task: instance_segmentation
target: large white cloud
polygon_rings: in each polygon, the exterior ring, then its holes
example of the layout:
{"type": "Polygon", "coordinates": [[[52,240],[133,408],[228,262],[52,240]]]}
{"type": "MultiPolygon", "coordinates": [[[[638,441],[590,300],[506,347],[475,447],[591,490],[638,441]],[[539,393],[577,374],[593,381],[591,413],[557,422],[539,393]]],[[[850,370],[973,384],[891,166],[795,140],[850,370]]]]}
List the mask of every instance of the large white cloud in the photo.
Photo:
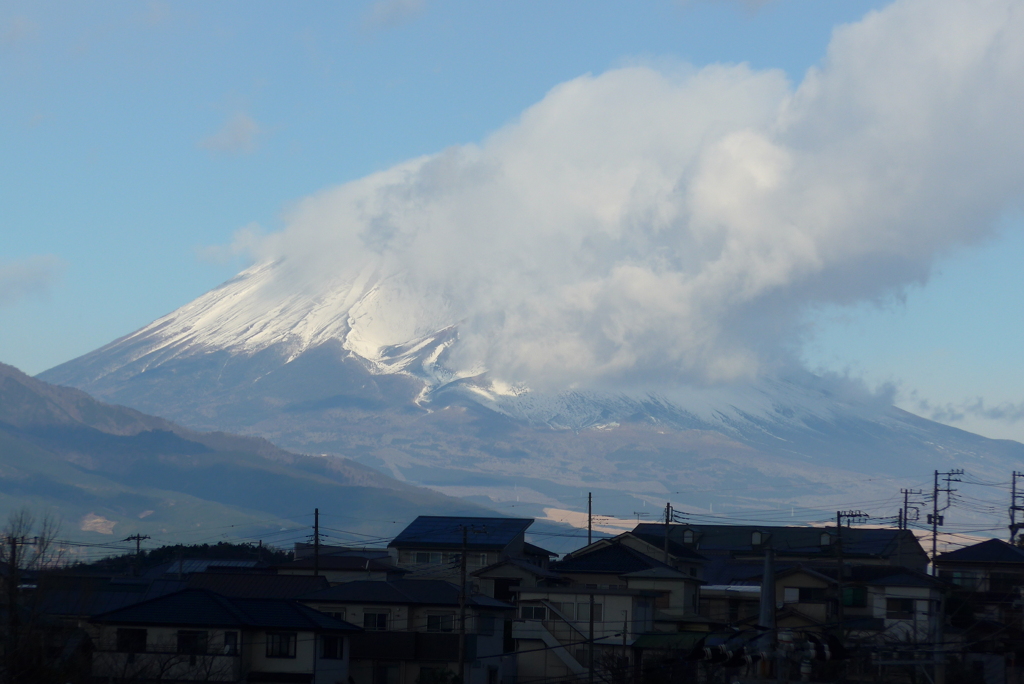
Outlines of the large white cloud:
{"type": "Polygon", "coordinates": [[[1024,183],[1024,40],[1024,5],[1016,0],[904,0],[835,31],[826,58],[794,88],[781,71],[755,71],[743,65],[676,69],[633,67],[564,82],[512,123],[480,144],[451,148],[305,199],[290,213],[287,228],[258,242],[255,259],[280,261],[276,289],[317,291],[371,272],[402,302],[376,312],[378,326],[408,336],[458,322],[461,335],[450,362],[465,367],[485,367],[504,379],[557,384],[657,377],[711,382],[749,376],[786,362],[807,305],[869,299],[926,278],[937,255],[989,235],[998,214],[1020,198],[1024,183]]]}

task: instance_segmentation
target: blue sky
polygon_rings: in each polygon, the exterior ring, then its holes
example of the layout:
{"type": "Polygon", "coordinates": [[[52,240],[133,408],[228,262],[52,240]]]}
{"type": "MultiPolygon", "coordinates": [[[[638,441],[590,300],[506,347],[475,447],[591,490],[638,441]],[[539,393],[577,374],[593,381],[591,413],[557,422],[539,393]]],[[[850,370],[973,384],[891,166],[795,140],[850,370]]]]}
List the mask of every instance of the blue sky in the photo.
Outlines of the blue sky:
{"type": "MultiPolygon", "coordinates": [[[[629,64],[748,63],[753,70],[782,69],[794,84],[823,58],[834,28],[889,3],[846,0],[583,2],[462,2],[383,0],[377,2],[61,3],[8,1],[0,9],[0,361],[35,373],[90,351],[186,303],[236,273],[243,261],[213,247],[230,244],[237,230],[255,224],[268,233],[283,228],[282,214],[309,194],[389,167],[404,160],[482,139],[511,122],[562,82],[629,64]]],[[[810,368],[846,373],[895,388],[899,406],[992,436],[1024,439],[1024,375],[1018,349],[1024,323],[1022,220],[1007,206],[998,236],[940,257],[928,281],[867,303],[809,311],[801,356],[810,368]]]]}

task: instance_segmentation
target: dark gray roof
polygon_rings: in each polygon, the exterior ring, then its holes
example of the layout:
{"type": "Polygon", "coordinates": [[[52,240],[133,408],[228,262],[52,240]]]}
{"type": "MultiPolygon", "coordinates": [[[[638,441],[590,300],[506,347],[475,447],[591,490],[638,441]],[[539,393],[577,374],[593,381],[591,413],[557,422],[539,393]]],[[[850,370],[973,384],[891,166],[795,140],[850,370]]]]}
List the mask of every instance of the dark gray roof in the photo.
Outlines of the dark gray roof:
{"type": "Polygon", "coordinates": [[[145,573],[146,577],[156,578],[165,575],[187,575],[199,572],[207,572],[214,568],[232,568],[237,570],[244,569],[259,570],[259,563],[255,560],[205,559],[183,559],[179,561],[169,561],[149,570],[145,573]]]}
{"type": "MultiPolygon", "coordinates": [[[[769,546],[774,549],[778,557],[787,555],[835,556],[834,543],[821,545],[821,535],[826,532],[835,541],[836,527],[773,526],[761,525],[699,525],[677,524],[670,526],[670,542],[682,543],[684,533],[687,529],[694,531],[695,541],[694,547],[703,557],[718,552],[755,552],[769,546]],[[754,531],[762,533],[762,545],[756,547],[751,543],[754,531]]],[[[904,553],[910,553],[921,548],[912,531],[886,528],[844,527],[842,531],[844,555],[850,558],[859,557],[889,557],[896,554],[902,544],[904,553]]],[[[664,525],[652,523],[642,523],[632,530],[635,535],[663,539],[664,525]]]]}
{"type": "MultiPolygon", "coordinates": [[[[309,602],[326,602],[347,603],[455,606],[459,605],[459,586],[447,581],[423,579],[417,580],[376,581],[366,580],[342,583],[304,596],[302,600],[309,602]]],[[[468,603],[481,608],[512,609],[512,605],[481,595],[470,596],[468,603]]]]}
{"type": "MultiPolygon", "coordinates": [[[[321,555],[317,563],[320,570],[369,571],[380,571],[404,573],[409,571],[397,567],[387,558],[371,558],[355,556],[333,555],[321,555]]],[[[313,557],[307,557],[274,567],[284,570],[293,569],[313,569],[317,564],[313,557]]]]}
{"type": "Polygon", "coordinates": [[[561,577],[558,573],[541,567],[524,560],[516,558],[504,558],[498,562],[471,573],[474,576],[483,576],[489,571],[506,565],[510,565],[519,568],[536,576],[547,579],[560,579],[561,577]]]}
{"type": "Polygon", "coordinates": [[[185,587],[185,582],[176,580],[156,580],[94,576],[44,575],[40,580],[40,611],[49,615],[85,617],[107,612],[181,590],[185,587]]]}
{"type": "Polygon", "coordinates": [[[534,519],[513,518],[456,517],[440,516],[419,516],[390,543],[388,547],[403,548],[432,548],[457,549],[462,547],[463,527],[471,529],[467,537],[467,548],[474,550],[503,550],[529,527],[534,519]]]}
{"type": "Polygon", "coordinates": [[[214,572],[192,574],[187,581],[188,588],[209,590],[224,596],[238,598],[258,598],[291,599],[328,587],[329,583],[324,576],[300,575],[274,575],[214,572]]]}
{"type": "Polygon", "coordinates": [[[559,554],[555,552],[549,551],[543,548],[528,542],[524,542],[523,549],[524,554],[529,555],[552,557],[557,557],[559,554]]]}
{"type": "MultiPolygon", "coordinates": [[[[668,547],[669,553],[677,558],[686,559],[694,561],[702,561],[706,560],[703,556],[698,553],[690,546],[674,541],[670,535],[668,547]]],[[[646,531],[638,532],[636,529],[629,534],[660,549],[664,549],[664,526],[659,526],[661,530],[656,532],[646,531]]]]}
{"type": "Polygon", "coordinates": [[[359,627],[314,610],[292,600],[229,598],[203,589],[188,589],[96,616],[91,621],[104,624],[158,625],[175,626],[289,629],[307,631],[360,631],[359,627]]]}
{"type": "Polygon", "coordinates": [[[954,562],[1007,563],[1024,564],[1024,550],[998,539],[992,539],[946,553],[939,554],[936,559],[936,564],[940,565],[945,562],[954,562]]]}
{"type": "Polygon", "coordinates": [[[613,543],[583,553],[571,554],[565,559],[552,565],[552,569],[560,573],[589,573],[622,575],[657,568],[674,569],[660,561],[620,543],[613,543]]]}

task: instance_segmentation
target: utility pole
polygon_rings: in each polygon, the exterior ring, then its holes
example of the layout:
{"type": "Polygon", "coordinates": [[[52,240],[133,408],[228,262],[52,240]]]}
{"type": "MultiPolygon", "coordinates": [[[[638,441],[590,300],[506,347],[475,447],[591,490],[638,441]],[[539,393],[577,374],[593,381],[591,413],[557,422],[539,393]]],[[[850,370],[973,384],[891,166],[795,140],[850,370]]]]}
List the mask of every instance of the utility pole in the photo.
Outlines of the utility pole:
{"type": "Polygon", "coordinates": [[[901,511],[901,518],[902,524],[899,529],[909,529],[909,523],[912,519],[909,517],[910,511],[914,511],[915,515],[914,521],[918,519],[919,508],[915,507],[923,502],[909,499],[912,496],[920,496],[924,491],[917,489],[901,489],[900,491],[904,498],[903,507],[901,511]]]}
{"type": "Polygon", "coordinates": [[[150,539],[151,537],[147,535],[135,534],[124,539],[123,541],[136,541],[135,575],[140,574],[141,558],[141,541],[150,539]]]}
{"type": "Polygon", "coordinates": [[[944,517],[938,514],[952,506],[951,494],[956,490],[950,485],[954,482],[960,482],[959,476],[965,474],[963,469],[955,469],[947,472],[934,471],[933,497],[933,513],[928,516],[928,521],[932,528],[932,565],[931,572],[932,576],[937,576],[937,568],[934,561],[937,555],[937,528],[944,523],[944,517]],[[939,495],[942,491],[947,494],[947,501],[945,506],[939,507],[939,495]],[[946,485],[943,489],[939,487],[940,474],[946,485]]]}
{"type": "Polygon", "coordinates": [[[1010,532],[1009,543],[1014,544],[1018,530],[1024,525],[1016,523],[1016,511],[1024,511],[1024,506],[1018,504],[1020,495],[1017,486],[1017,478],[1024,478],[1024,474],[1015,470],[1012,474],[1012,482],[1011,503],[1009,509],[1009,515],[1010,521],[1009,528],[1010,532]]]}
{"type": "Polygon", "coordinates": [[[588,491],[588,547],[592,542],[592,521],[592,493],[588,491]]]}
{"type": "Polygon", "coordinates": [[[669,534],[670,524],[673,514],[671,504],[667,501],[665,511],[664,534],[664,562],[667,566],[669,563],[669,534]]]}
{"type": "Polygon", "coordinates": [[[594,633],[595,625],[595,599],[594,590],[591,588],[589,596],[589,630],[588,661],[588,684],[594,684],[595,677],[594,664],[594,657],[595,637],[594,633]]]}
{"type": "Polygon", "coordinates": [[[313,537],[314,549],[314,576],[319,576],[319,543],[320,539],[319,528],[319,509],[315,507],[314,516],[314,533],[313,537]]]}
{"type": "Polygon", "coordinates": [[[837,533],[836,545],[837,567],[837,590],[838,598],[837,603],[838,633],[840,642],[845,643],[843,592],[844,576],[843,553],[842,522],[845,517],[849,525],[849,520],[868,518],[867,514],[858,510],[836,511],[837,533]]]}
{"type": "MultiPolygon", "coordinates": [[[[900,509],[898,517],[899,522],[898,529],[903,530],[909,530],[910,512],[912,509],[915,515],[913,520],[917,521],[919,518],[920,509],[916,507],[924,503],[916,500],[911,501],[910,496],[920,496],[924,491],[917,489],[901,489],[900,491],[903,495],[903,507],[900,509]]],[[[903,565],[903,535],[899,535],[898,539],[897,560],[898,564],[903,565]]]]}
{"type": "Polygon", "coordinates": [[[16,670],[18,649],[18,634],[19,624],[17,604],[19,579],[18,572],[19,561],[18,556],[18,547],[25,544],[25,538],[11,535],[6,539],[9,546],[9,563],[7,583],[8,623],[8,641],[6,651],[6,680],[8,684],[13,684],[16,670]]]}
{"type": "MultiPolygon", "coordinates": [[[[460,559],[459,628],[458,661],[458,680],[460,684],[465,684],[466,622],[466,609],[468,598],[467,575],[468,534],[472,526],[461,525],[462,535],[462,543],[460,559]]],[[[474,533],[486,533],[486,526],[481,529],[472,529],[474,533]]]]}
{"type": "Polygon", "coordinates": [[[465,684],[465,642],[466,630],[465,626],[467,593],[466,589],[467,575],[468,526],[462,525],[462,544],[460,558],[460,583],[459,606],[460,613],[459,621],[458,675],[460,684],[465,684]]]}

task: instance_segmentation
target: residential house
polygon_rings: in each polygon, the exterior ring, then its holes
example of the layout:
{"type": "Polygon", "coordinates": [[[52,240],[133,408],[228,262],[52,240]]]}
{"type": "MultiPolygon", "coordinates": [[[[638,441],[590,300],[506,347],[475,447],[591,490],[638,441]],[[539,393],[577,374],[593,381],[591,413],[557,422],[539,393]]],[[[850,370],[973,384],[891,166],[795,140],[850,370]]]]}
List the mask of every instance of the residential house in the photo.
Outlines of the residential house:
{"type": "MultiPolygon", "coordinates": [[[[700,525],[643,523],[634,528],[632,535],[656,545],[663,544],[666,534],[670,543],[691,549],[705,558],[703,579],[712,586],[727,586],[761,573],[765,549],[773,549],[778,566],[782,568],[800,563],[806,567],[827,567],[836,565],[838,557],[837,527],[700,525]]],[[[844,527],[841,532],[843,561],[852,565],[894,565],[923,572],[927,570],[929,558],[912,531],[888,528],[844,527]]]]}
{"type": "Polygon", "coordinates": [[[473,586],[481,593],[504,602],[515,604],[518,597],[517,588],[526,588],[567,584],[569,580],[547,567],[518,558],[506,558],[484,568],[473,571],[470,575],[473,586]]]}
{"type": "Polygon", "coordinates": [[[963,646],[961,656],[966,666],[980,680],[987,682],[1020,681],[1024,676],[1021,665],[1024,661],[1024,549],[997,539],[992,539],[938,555],[935,562],[939,577],[949,582],[953,590],[950,599],[949,619],[953,628],[962,631],[963,646]]]}
{"type": "Polygon", "coordinates": [[[552,565],[552,569],[569,580],[572,585],[594,588],[645,590],[655,593],[654,607],[657,611],[656,621],[662,630],[677,631],[697,617],[700,597],[700,569],[704,559],[692,550],[682,547],[674,548],[675,554],[670,554],[666,563],[658,558],[665,558],[663,552],[627,533],[608,539],[600,540],[568,555],[562,560],[552,565]]]}
{"type": "Polygon", "coordinates": [[[202,589],[187,589],[95,616],[91,620],[94,647],[92,675],[97,679],[291,683],[330,684],[346,681],[349,675],[350,636],[362,630],[354,625],[314,610],[295,601],[274,599],[230,598],[202,589]]]}
{"type": "Polygon", "coordinates": [[[631,647],[636,637],[654,629],[655,602],[663,594],[657,591],[612,587],[589,587],[577,586],[520,588],[518,603],[519,619],[512,624],[512,635],[516,646],[518,682],[523,683],[577,679],[586,674],[593,656],[595,672],[602,671],[601,680],[607,681],[609,672],[630,670],[631,647]]]}
{"type": "MultiPolygon", "coordinates": [[[[441,580],[407,580],[391,581],[356,581],[340,584],[302,597],[306,605],[324,613],[362,626],[366,632],[352,638],[351,673],[356,684],[415,684],[422,673],[440,670],[458,671],[460,599],[460,586],[441,580]]],[[[513,679],[515,672],[515,658],[507,654],[511,649],[506,637],[506,622],[513,617],[514,606],[477,593],[466,598],[465,648],[468,684],[495,684],[513,679]]]]}
{"type": "Polygon", "coordinates": [[[388,545],[398,566],[411,571],[419,578],[454,579],[459,576],[461,553],[466,552],[467,569],[471,572],[484,568],[507,558],[520,559],[543,568],[547,566],[552,553],[525,541],[525,532],[534,519],[431,516],[419,516],[388,545]]]}

